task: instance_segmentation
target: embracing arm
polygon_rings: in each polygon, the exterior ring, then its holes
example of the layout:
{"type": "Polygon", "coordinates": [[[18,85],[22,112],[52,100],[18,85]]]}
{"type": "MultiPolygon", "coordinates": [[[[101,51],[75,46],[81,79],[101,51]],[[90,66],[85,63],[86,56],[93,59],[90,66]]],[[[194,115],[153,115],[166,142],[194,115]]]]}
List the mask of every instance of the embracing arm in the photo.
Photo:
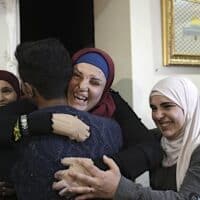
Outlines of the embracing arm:
{"type": "Polygon", "coordinates": [[[14,129],[17,123],[18,123],[18,117],[19,119],[20,115],[27,114],[35,110],[36,108],[36,107],[33,103],[26,99],[23,99],[9,104],[3,107],[0,107],[0,147],[8,147],[13,144],[14,140],[12,139],[14,138],[13,135],[14,129]]]}
{"type": "MultiPolygon", "coordinates": [[[[170,190],[163,191],[153,190],[149,187],[144,187],[131,181],[120,175],[119,169],[112,159],[104,157],[104,161],[108,166],[109,170],[105,171],[99,169],[90,162],[89,164],[85,159],[79,158],[74,158],[78,164],[87,170],[88,175],[83,174],[75,172],[69,172],[68,174],[73,180],[73,182],[78,181],[88,186],[80,186],[80,187],[68,185],[68,179],[65,179],[64,175],[68,172],[64,171],[60,171],[55,174],[56,179],[62,180],[52,185],[55,190],[60,190],[59,194],[62,196],[70,192],[73,193],[80,194],[80,196],[76,197],[76,200],[80,200],[96,198],[111,198],[115,200],[127,200],[132,199],[139,200],[182,200],[199,199],[200,197],[200,158],[200,147],[198,147],[193,154],[191,160],[190,164],[183,182],[179,192],[174,191],[170,190]]],[[[68,163],[68,158],[62,161],[66,164],[68,163]]]]}
{"type": "Polygon", "coordinates": [[[160,191],[152,190],[149,188],[145,188],[137,184],[136,184],[129,180],[122,177],[121,179],[114,199],[118,200],[119,199],[137,199],[139,195],[142,200],[149,200],[153,199],[157,200],[177,200],[196,199],[200,198],[200,183],[199,185],[200,179],[200,147],[198,147],[194,152],[191,159],[190,165],[188,169],[182,185],[179,192],[171,191],[173,190],[164,191],[160,191]],[[194,198],[196,196],[199,198],[194,198]]]}
{"type": "Polygon", "coordinates": [[[13,145],[16,141],[16,140],[21,139],[24,135],[29,135],[31,136],[51,133],[66,136],[72,139],[79,141],[83,141],[88,138],[90,134],[89,131],[89,127],[75,116],[64,114],[53,114],[49,112],[36,112],[37,108],[31,101],[27,99],[22,100],[11,103],[6,106],[0,108],[0,128],[1,132],[0,137],[0,147],[5,147],[7,148],[13,145]],[[25,119],[25,130],[23,127],[24,121],[25,119]],[[19,135],[16,139],[15,135],[16,133],[19,135]]]}
{"type": "MultiPolygon", "coordinates": [[[[141,174],[147,170],[151,169],[159,165],[162,159],[162,150],[160,144],[144,125],[131,108],[121,97],[117,92],[111,91],[112,96],[116,104],[116,110],[114,114],[114,118],[119,124],[121,128],[123,137],[123,148],[119,153],[109,156],[113,158],[119,167],[123,175],[133,180],[141,174]]],[[[103,164],[102,160],[94,160],[95,164],[99,167],[103,169],[103,164]]]]}

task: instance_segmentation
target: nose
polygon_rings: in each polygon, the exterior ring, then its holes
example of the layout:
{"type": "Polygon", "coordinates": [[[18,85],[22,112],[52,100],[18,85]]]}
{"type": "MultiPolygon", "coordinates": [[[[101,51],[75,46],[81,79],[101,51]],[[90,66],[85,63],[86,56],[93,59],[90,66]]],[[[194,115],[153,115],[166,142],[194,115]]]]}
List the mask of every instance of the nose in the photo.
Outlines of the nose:
{"type": "Polygon", "coordinates": [[[88,89],[89,84],[87,79],[82,79],[79,84],[79,88],[82,90],[87,91],[88,89]]]}
{"type": "Polygon", "coordinates": [[[3,102],[4,100],[4,96],[0,90],[0,102],[3,102]]]}
{"type": "Polygon", "coordinates": [[[159,109],[159,110],[154,111],[152,114],[154,120],[158,120],[162,119],[164,115],[163,111],[159,109]]]}

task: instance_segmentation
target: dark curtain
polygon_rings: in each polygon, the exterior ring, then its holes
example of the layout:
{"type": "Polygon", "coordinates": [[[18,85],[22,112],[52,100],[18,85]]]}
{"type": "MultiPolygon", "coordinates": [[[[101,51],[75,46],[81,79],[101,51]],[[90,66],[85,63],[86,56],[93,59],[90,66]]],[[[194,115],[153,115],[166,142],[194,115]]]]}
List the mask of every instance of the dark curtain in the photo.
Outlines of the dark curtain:
{"type": "Polygon", "coordinates": [[[65,45],[71,54],[80,49],[84,47],[94,47],[94,27],[93,4],[93,0],[62,0],[58,1],[46,0],[20,0],[20,9],[21,37],[21,41],[28,41],[37,40],[49,37],[56,37],[60,39],[65,45]]]}

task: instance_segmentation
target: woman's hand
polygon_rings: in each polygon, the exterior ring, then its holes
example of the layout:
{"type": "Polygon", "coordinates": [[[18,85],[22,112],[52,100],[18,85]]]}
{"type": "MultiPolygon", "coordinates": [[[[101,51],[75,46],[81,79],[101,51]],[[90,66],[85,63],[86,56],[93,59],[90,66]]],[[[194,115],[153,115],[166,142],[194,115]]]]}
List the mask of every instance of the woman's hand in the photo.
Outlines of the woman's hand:
{"type": "Polygon", "coordinates": [[[1,181],[0,182],[0,197],[11,196],[15,194],[15,191],[13,187],[9,184],[5,182],[1,181]]]}
{"type": "Polygon", "coordinates": [[[85,168],[90,175],[86,175],[79,173],[69,172],[68,175],[76,182],[80,182],[85,185],[88,185],[86,186],[71,186],[69,185],[63,189],[61,191],[62,196],[63,196],[69,192],[78,194],[80,195],[75,198],[75,200],[82,200],[96,198],[113,198],[117,189],[120,179],[121,175],[118,167],[113,160],[105,156],[104,157],[104,162],[108,165],[110,169],[106,171],[103,171],[96,167],[94,164],[86,162],[83,158],[83,160],[79,158],[76,163],[78,163],[85,168]]]}
{"type": "Polygon", "coordinates": [[[89,126],[87,125],[75,116],[67,114],[64,114],[56,113],[52,115],[52,119],[53,125],[52,123],[53,132],[60,135],[67,136],[72,140],[77,140],[75,141],[81,142],[85,141],[90,135],[89,128],[89,126]]]}
{"type": "Polygon", "coordinates": [[[69,168],[65,170],[60,170],[55,173],[54,176],[58,181],[59,182],[54,182],[52,187],[53,187],[54,190],[60,190],[59,195],[64,196],[71,194],[71,192],[67,192],[67,189],[71,187],[81,186],[85,186],[84,183],[83,183],[79,181],[75,182],[73,178],[70,176],[69,175],[70,172],[77,173],[79,173],[89,175],[89,174],[85,168],[81,165],[80,165],[78,161],[79,159],[83,160],[89,164],[93,164],[93,162],[91,159],[85,158],[81,158],[75,157],[77,158],[72,158],[68,157],[70,158],[65,158],[61,160],[61,162],[64,166],[68,166],[69,168]]]}

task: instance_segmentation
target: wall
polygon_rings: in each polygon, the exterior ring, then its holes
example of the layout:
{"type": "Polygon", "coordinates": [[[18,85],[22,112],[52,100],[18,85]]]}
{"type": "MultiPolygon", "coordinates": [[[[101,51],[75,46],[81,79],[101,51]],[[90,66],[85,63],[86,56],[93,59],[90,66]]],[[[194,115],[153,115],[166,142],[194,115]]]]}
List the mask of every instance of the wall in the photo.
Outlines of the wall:
{"type": "Polygon", "coordinates": [[[132,42],[133,62],[132,68],[133,72],[132,76],[133,82],[133,107],[136,112],[142,119],[145,124],[150,128],[154,127],[151,117],[150,110],[148,104],[148,96],[153,84],[162,78],[170,75],[175,74],[183,75],[189,78],[200,88],[200,67],[162,67],[162,48],[161,27],[161,23],[160,0],[156,0],[152,1],[148,0],[131,0],[131,25],[133,28],[132,35],[132,42]]]}
{"type": "Polygon", "coordinates": [[[177,74],[183,75],[189,78],[200,88],[200,67],[163,67],[162,62],[162,50],[161,19],[160,0],[156,0],[152,1],[148,0],[94,0],[95,16],[95,38],[96,46],[104,49],[110,53],[114,60],[116,67],[116,76],[113,87],[119,91],[122,95],[134,109],[137,114],[141,117],[143,122],[150,128],[154,128],[154,124],[151,119],[151,114],[148,103],[148,96],[154,83],[163,78],[170,75],[177,74]]]}
{"type": "Polygon", "coordinates": [[[0,0],[0,69],[5,69],[17,74],[17,70],[16,69],[17,63],[15,58],[14,53],[16,46],[19,42],[19,31],[20,33],[19,26],[19,0],[0,0]]]}
{"type": "Polygon", "coordinates": [[[109,53],[113,59],[115,64],[116,70],[116,74],[113,86],[113,88],[119,91],[126,99],[131,106],[133,101],[131,90],[132,92],[132,72],[131,65],[132,67],[131,60],[132,60],[131,53],[131,43],[130,20],[130,7],[129,0],[94,0],[95,30],[95,46],[103,49],[109,53]]]}

